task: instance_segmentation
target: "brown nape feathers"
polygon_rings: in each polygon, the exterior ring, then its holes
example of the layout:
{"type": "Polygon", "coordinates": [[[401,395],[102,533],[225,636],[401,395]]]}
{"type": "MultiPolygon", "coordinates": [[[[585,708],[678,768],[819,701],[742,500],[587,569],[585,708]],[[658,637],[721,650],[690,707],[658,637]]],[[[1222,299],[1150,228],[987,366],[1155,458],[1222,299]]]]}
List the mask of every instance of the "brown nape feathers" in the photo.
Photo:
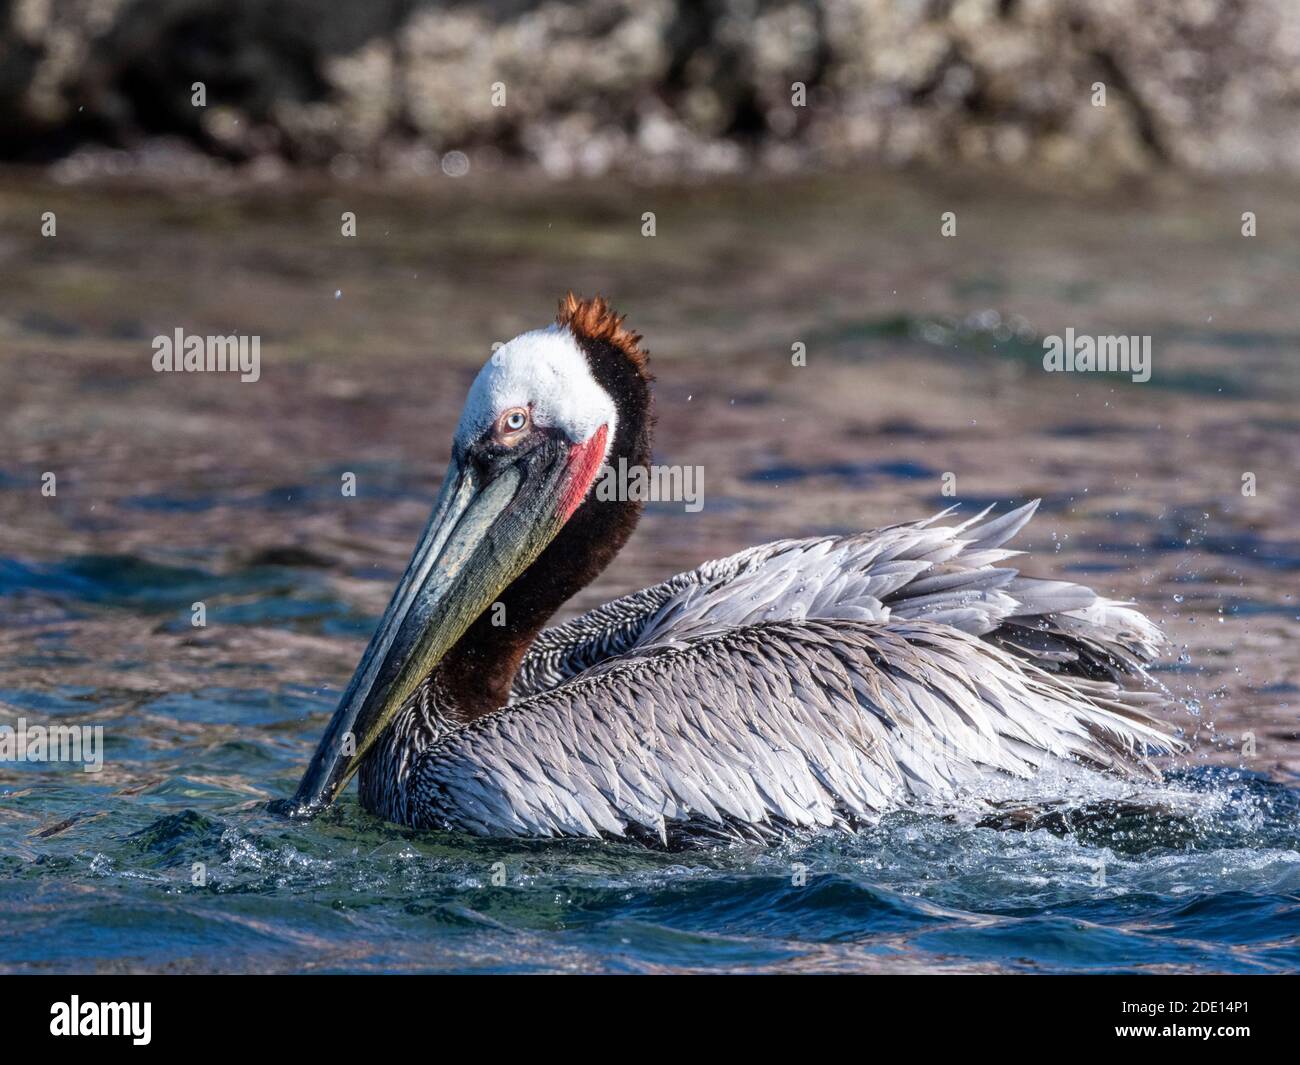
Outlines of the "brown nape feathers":
{"type": "Polygon", "coordinates": [[[652,380],[648,366],[648,352],[641,347],[642,336],[623,325],[625,316],[617,314],[604,298],[598,295],[590,299],[582,299],[570,291],[560,301],[556,321],[559,326],[569,328],[578,339],[605,342],[624,354],[644,380],[652,380]]]}

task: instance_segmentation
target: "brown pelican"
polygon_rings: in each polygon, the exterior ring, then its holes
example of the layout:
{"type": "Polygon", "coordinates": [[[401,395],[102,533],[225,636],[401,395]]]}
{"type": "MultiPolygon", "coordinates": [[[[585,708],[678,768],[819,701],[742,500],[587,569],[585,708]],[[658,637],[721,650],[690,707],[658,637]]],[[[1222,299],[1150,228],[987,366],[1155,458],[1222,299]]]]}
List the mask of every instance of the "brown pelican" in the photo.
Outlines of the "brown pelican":
{"type": "Polygon", "coordinates": [[[938,526],[932,518],[861,534],[776,541],[717,560],[543,630],[555,610],[603,570],[633,531],[642,503],[590,491],[602,467],[650,463],[651,381],[641,340],[603,300],[568,295],[553,326],[521,335],[495,352],[470,389],[439,498],[412,558],[299,787],[291,809],[307,814],[334,800],[357,772],[362,806],[387,820],[417,827],[516,837],[623,837],[664,844],[699,838],[770,838],[796,828],[859,825],[890,809],[980,795],[994,782],[1071,762],[1126,775],[1156,776],[1147,754],[1178,746],[1146,710],[1162,696],[1137,684],[1165,640],[1137,610],[1073,583],[1027,577],[1001,563],[1019,553],[1002,547],[1031,519],[1036,503],[997,517],[938,526]]]}

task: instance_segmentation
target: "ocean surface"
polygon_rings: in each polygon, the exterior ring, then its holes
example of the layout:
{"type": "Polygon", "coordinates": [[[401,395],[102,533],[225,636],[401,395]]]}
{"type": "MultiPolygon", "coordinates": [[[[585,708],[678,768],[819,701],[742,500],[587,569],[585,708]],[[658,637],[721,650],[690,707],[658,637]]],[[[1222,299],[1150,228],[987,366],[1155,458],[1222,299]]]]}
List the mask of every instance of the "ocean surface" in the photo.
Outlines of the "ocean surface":
{"type": "Polygon", "coordinates": [[[1250,203],[1270,223],[1252,245],[1237,234],[1240,192],[1169,190],[1091,200],[913,180],[793,180],[785,186],[682,189],[506,188],[451,182],[420,190],[84,188],[8,173],[0,186],[0,416],[0,723],[103,729],[103,767],[0,760],[0,971],[634,971],[1282,972],[1300,970],[1300,603],[1299,315],[1296,197],[1254,189],[1250,203]],[[957,504],[961,515],[1042,497],[1042,510],[1018,540],[1025,572],[1073,579],[1136,602],[1172,636],[1156,676],[1169,692],[1168,719],[1191,746],[1156,787],[1099,779],[1044,780],[992,807],[895,814],[856,835],[814,834],[780,844],[665,853],[617,843],[483,841],[385,826],[346,800],[310,824],[279,820],[266,805],[292,792],[430,509],[464,391],[493,342],[545,322],[566,287],[612,295],[646,336],[658,378],[657,461],[704,467],[704,510],[655,502],[623,553],[570,613],[754,542],[888,524],[957,504]],[[1041,338],[1065,330],[1152,335],[1152,381],[1043,373],[1041,338]],[[176,330],[261,335],[260,381],[153,373],[150,338],[176,330]],[[60,217],[57,243],[15,225],[48,207],[60,217]],[[951,206],[961,215],[961,240],[943,242],[936,220],[951,206]],[[358,211],[361,236],[351,245],[337,234],[340,210],[358,211]],[[638,216],[654,207],[661,236],[641,238],[638,216]]]}
{"type": "MultiPolygon", "coordinates": [[[[309,826],[285,824],[220,780],[232,771],[281,772],[288,787],[291,759],[268,743],[231,743],[212,749],[185,747],[194,767],[139,797],[93,794],[81,782],[44,783],[5,803],[13,811],[67,812],[67,818],[36,839],[5,831],[0,898],[5,968],[32,971],[313,971],[636,972],[695,971],[1287,972],[1300,967],[1300,803],[1295,792],[1245,773],[1209,770],[1178,774],[1170,782],[1196,795],[1195,813],[1130,807],[1057,809],[1040,825],[981,827],[975,819],[899,814],[856,836],[823,835],[770,848],[738,847],[670,854],[612,842],[506,843],[408,832],[376,822],[351,803],[309,826]]],[[[294,708],[285,699],[278,715],[246,706],[239,718],[257,729],[294,708]]],[[[210,710],[229,715],[228,702],[215,692],[210,710]]]]}

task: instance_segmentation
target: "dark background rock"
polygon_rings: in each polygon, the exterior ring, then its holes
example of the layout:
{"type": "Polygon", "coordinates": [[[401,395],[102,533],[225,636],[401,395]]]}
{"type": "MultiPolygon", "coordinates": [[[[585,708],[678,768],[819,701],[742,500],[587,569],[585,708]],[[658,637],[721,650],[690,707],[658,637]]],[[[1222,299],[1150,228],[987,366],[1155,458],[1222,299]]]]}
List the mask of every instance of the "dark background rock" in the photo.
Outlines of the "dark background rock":
{"type": "Polygon", "coordinates": [[[160,136],[214,160],[358,169],[434,170],[448,151],[464,151],[478,164],[526,162],[557,175],[624,170],[657,177],[758,167],[788,169],[855,162],[977,164],[1101,177],[1165,167],[1216,174],[1300,170],[1300,6],[1292,0],[659,0],[581,0],[577,2],[373,0],[347,4],[320,0],[20,0],[0,8],[0,158],[48,162],[90,146],[139,151],[160,136]],[[191,106],[191,84],[206,85],[207,107],[191,106]],[[791,106],[794,82],[806,85],[807,107],[791,106]],[[505,86],[506,107],[492,106],[493,84],[505,86]],[[1093,106],[1095,82],[1106,85],[1106,107],[1093,106]]]}

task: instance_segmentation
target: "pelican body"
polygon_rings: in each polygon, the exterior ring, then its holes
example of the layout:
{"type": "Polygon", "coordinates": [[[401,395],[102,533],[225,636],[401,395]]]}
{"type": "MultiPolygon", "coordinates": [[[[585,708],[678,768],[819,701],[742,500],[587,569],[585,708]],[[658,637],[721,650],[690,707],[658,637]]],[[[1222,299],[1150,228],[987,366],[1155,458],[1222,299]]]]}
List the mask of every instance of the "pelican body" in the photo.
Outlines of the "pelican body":
{"type": "Polygon", "coordinates": [[[1127,776],[1156,776],[1147,755],[1178,746],[1148,711],[1163,698],[1143,681],[1164,637],[1139,611],[1073,583],[1027,577],[1003,563],[1019,553],[1004,547],[1029,520],[1036,505],[947,525],[928,519],[855,535],[776,541],[717,560],[544,630],[555,610],[602,571],[633,532],[642,503],[591,491],[602,467],[651,463],[652,384],[641,340],[606,303],[568,295],[551,327],[523,334],[499,349],[475,379],[454,437],[449,468],[430,520],[298,789],[291,809],[306,816],[335,800],[356,773],[362,806],[390,822],[487,836],[628,838],[662,846],[697,840],[770,839],[798,829],[855,827],[893,809],[978,797],[1009,777],[1028,778],[1051,764],[1076,763],[1127,776]]]}

